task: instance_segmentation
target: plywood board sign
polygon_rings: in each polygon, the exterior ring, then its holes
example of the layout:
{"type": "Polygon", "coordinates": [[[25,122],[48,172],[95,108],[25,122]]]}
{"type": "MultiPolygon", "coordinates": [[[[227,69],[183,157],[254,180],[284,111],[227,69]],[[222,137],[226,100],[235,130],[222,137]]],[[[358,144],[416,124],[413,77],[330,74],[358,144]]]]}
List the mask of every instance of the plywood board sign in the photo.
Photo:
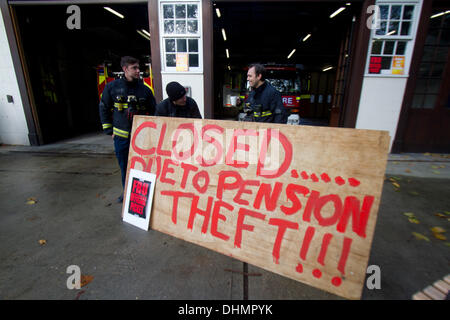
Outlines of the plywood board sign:
{"type": "Polygon", "coordinates": [[[155,173],[157,177],[150,228],[199,245],[284,276],[350,299],[359,299],[362,292],[380,201],[389,145],[389,132],[383,131],[304,126],[295,126],[261,123],[134,116],[128,168],[155,173]]]}

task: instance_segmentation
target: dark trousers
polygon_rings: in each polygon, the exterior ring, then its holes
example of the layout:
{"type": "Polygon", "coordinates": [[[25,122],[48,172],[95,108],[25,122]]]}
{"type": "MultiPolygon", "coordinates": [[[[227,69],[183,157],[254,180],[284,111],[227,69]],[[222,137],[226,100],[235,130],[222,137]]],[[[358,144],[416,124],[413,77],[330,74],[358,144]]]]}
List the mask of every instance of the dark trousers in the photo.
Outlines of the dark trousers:
{"type": "Polygon", "coordinates": [[[114,136],[114,145],[116,157],[118,161],[119,166],[121,170],[122,184],[123,188],[125,184],[125,183],[127,168],[129,149],[130,143],[130,139],[128,139],[122,138],[118,136],[114,136]]]}

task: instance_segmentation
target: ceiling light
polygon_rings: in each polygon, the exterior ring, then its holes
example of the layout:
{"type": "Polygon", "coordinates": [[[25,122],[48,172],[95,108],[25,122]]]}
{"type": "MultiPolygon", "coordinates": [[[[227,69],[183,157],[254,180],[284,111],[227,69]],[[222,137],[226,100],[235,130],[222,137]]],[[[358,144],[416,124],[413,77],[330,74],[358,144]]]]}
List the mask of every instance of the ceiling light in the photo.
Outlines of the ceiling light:
{"type": "Polygon", "coordinates": [[[216,8],[216,14],[219,19],[221,17],[221,13],[219,9],[220,8],[216,8]]]}
{"type": "Polygon", "coordinates": [[[231,70],[231,67],[229,66],[228,65],[228,70],[232,71],[231,70]]]}
{"type": "Polygon", "coordinates": [[[302,41],[304,42],[305,41],[312,35],[310,33],[304,37],[302,41]]]}
{"type": "Polygon", "coordinates": [[[346,3],[347,6],[350,6],[352,4],[350,3],[346,3]]]}
{"type": "Polygon", "coordinates": [[[229,51],[230,50],[226,49],[226,55],[228,59],[229,57],[229,51]]]}
{"type": "Polygon", "coordinates": [[[323,72],[333,69],[333,68],[334,67],[330,66],[328,67],[327,67],[322,70],[323,72]]]}
{"type": "Polygon", "coordinates": [[[340,8],[330,15],[329,18],[333,18],[341,12],[347,8],[344,7],[342,7],[340,8]]]}
{"type": "Polygon", "coordinates": [[[446,10],[448,11],[438,13],[434,15],[433,15],[430,17],[431,19],[441,16],[445,14],[450,13],[450,10],[446,10]]]}
{"type": "Polygon", "coordinates": [[[225,42],[227,40],[225,30],[226,29],[222,28],[222,35],[225,42]]]}
{"type": "Polygon", "coordinates": [[[296,50],[297,49],[293,49],[289,55],[288,55],[287,59],[288,59],[293,55],[296,50]]]}
{"type": "Polygon", "coordinates": [[[136,30],[138,34],[139,34],[143,37],[148,40],[150,40],[150,37],[145,34],[139,30],[136,30]]]}
{"type": "Polygon", "coordinates": [[[142,32],[149,37],[150,37],[150,33],[146,30],[145,29],[141,29],[142,32]]]}
{"type": "Polygon", "coordinates": [[[124,17],[125,16],[112,9],[108,7],[104,7],[104,9],[119,17],[123,19],[124,17]]]}

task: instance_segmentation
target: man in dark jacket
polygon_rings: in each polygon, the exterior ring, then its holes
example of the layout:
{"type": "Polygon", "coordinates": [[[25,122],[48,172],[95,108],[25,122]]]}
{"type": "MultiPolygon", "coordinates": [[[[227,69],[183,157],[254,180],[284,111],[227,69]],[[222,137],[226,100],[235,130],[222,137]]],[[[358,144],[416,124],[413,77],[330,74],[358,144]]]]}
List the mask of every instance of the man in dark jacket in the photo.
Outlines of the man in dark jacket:
{"type": "MultiPolygon", "coordinates": [[[[140,78],[139,61],[132,57],[126,56],[121,58],[121,66],[124,73],[123,77],[107,84],[103,92],[99,106],[100,118],[104,132],[108,135],[112,135],[114,142],[115,153],[121,170],[122,186],[124,187],[126,175],[130,142],[130,136],[133,116],[137,114],[140,115],[154,115],[156,102],[152,92],[143,82],[140,78]]],[[[123,202],[123,195],[118,197],[118,202],[123,202]]]]}
{"type": "MultiPolygon", "coordinates": [[[[247,100],[246,99],[244,109],[248,110],[248,116],[246,120],[258,122],[265,122],[286,124],[287,120],[288,114],[282,102],[281,94],[269,83],[265,79],[265,69],[263,65],[259,64],[251,64],[247,74],[247,79],[252,89],[247,100]]],[[[238,102],[239,105],[242,102],[238,102]]]]}
{"type": "Polygon", "coordinates": [[[169,82],[166,87],[166,91],[168,95],[168,98],[160,102],[156,107],[155,116],[178,117],[183,118],[202,118],[198,107],[194,99],[186,96],[186,91],[184,87],[177,82],[169,82]]]}

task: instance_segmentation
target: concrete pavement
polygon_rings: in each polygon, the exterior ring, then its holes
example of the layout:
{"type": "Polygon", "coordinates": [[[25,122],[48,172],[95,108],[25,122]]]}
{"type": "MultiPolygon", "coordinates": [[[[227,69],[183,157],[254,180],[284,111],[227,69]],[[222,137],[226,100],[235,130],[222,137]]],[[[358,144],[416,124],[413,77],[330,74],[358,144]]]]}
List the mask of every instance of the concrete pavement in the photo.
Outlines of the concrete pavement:
{"type": "MultiPolygon", "coordinates": [[[[1,146],[0,152],[0,299],[208,299],[241,300],[245,297],[251,299],[342,299],[336,296],[250,265],[248,269],[249,277],[243,274],[244,264],[234,259],[155,231],[146,232],[122,222],[120,215],[121,205],[114,202],[121,191],[119,170],[114,156],[111,138],[100,134],[92,134],[50,145],[35,147],[1,146]],[[65,269],[71,265],[78,265],[84,275],[93,275],[93,280],[80,290],[67,290],[66,283],[68,276],[65,269]],[[31,197],[36,203],[26,204],[31,197]],[[46,240],[44,245],[39,244],[39,240],[46,240]]],[[[436,226],[448,229],[449,219],[435,214],[450,211],[450,158],[446,155],[422,154],[390,155],[379,213],[369,264],[379,265],[381,272],[381,290],[364,288],[362,299],[410,299],[412,295],[450,272],[449,240],[438,240],[429,229],[436,226]],[[413,213],[420,224],[410,223],[404,212],[413,213]],[[416,239],[412,232],[426,236],[429,241],[416,239]]]]}

